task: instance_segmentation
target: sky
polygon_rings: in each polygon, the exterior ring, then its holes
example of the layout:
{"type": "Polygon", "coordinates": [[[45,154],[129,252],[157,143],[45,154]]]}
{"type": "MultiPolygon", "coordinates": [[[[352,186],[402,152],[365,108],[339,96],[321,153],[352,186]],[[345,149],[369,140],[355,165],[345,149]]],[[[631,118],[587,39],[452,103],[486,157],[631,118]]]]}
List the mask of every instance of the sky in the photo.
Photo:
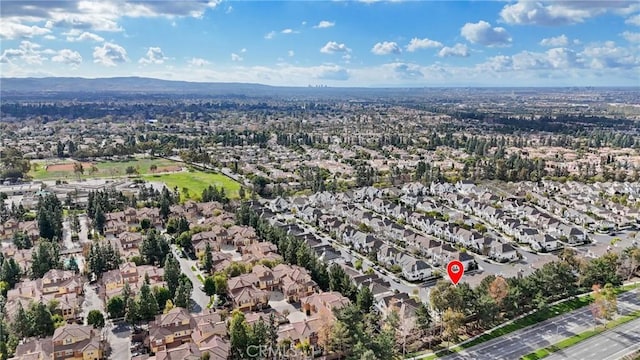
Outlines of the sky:
{"type": "Polygon", "coordinates": [[[255,83],[290,86],[321,85],[343,87],[511,86],[640,86],[640,1],[613,0],[421,1],[398,0],[388,1],[225,1],[25,0],[0,0],[0,77],[74,76],[92,78],[123,76],[149,77],[172,80],[255,83]]]}

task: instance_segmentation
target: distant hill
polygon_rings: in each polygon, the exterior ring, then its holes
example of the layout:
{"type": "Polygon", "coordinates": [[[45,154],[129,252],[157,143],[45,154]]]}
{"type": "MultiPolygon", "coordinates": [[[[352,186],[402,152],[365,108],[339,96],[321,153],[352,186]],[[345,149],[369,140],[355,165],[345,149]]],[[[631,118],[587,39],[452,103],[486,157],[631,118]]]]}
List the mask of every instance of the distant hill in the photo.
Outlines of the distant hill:
{"type": "Polygon", "coordinates": [[[420,89],[410,88],[348,88],[318,87],[285,87],[248,83],[223,83],[201,82],[173,81],[139,77],[121,77],[92,79],[67,77],[49,77],[47,78],[0,78],[0,93],[5,101],[18,100],[57,99],[90,99],[125,96],[130,97],[231,97],[302,99],[327,99],[361,101],[398,96],[414,96],[424,94],[420,89]]]}
{"type": "Polygon", "coordinates": [[[267,85],[240,83],[207,83],[163,80],[150,78],[134,77],[123,77],[91,79],[67,77],[50,77],[46,78],[0,78],[0,88],[2,92],[27,93],[57,92],[62,93],[87,92],[157,93],[200,93],[258,92],[266,92],[272,87],[267,85]]]}

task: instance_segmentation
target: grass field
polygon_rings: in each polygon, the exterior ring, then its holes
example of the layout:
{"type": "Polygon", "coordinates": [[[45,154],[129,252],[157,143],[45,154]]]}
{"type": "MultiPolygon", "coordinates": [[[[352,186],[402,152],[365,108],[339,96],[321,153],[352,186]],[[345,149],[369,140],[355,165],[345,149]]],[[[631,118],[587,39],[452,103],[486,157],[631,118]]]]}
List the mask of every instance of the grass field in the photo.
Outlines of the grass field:
{"type": "Polygon", "coordinates": [[[170,189],[178,188],[181,194],[181,200],[188,199],[199,200],[204,189],[210,185],[214,185],[219,188],[224,188],[226,193],[229,198],[234,199],[238,198],[238,191],[240,188],[240,184],[229,178],[221,174],[204,172],[190,169],[189,171],[168,174],[148,175],[143,176],[144,180],[155,182],[162,182],[170,189]],[[183,191],[186,188],[187,192],[183,191]]]}
{"type": "MultiPolygon", "coordinates": [[[[85,165],[84,173],[81,177],[84,179],[114,177],[127,175],[125,171],[128,166],[132,166],[137,169],[138,173],[143,175],[152,173],[150,168],[153,164],[158,168],[156,172],[162,172],[163,168],[181,166],[180,164],[165,159],[151,158],[138,158],[133,160],[121,161],[114,161],[96,162],[92,163],[97,167],[97,172],[93,173],[85,165]]],[[[47,171],[45,166],[49,165],[73,163],[68,160],[59,160],[61,161],[50,162],[32,161],[32,169],[28,174],[35,180],[74,180],[78,178],[76,174],[72,171],[47,171]]]]}

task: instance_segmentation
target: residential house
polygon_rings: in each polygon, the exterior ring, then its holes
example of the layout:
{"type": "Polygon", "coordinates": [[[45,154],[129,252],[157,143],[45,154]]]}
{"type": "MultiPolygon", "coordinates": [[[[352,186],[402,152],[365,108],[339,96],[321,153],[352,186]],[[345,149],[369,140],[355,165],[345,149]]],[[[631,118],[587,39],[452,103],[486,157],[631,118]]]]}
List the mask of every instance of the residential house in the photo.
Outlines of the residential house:
{"type": "Polygon", "coordinates": [[[71,359],[75,360],[104,359],[105,343],[101,337],[100,331],[91,326],[87,326],[75,324],[68,324],[56,329],[51,340],[53,345],[53,359],[71,359]]]}
{"type": "Polygon", "coordinates": [[[156,353],[168,349],[175,348],[185,343],[191,342],[191,335],[196,324],[194,320],[186,309],[179,307],[175,307],[165,314],[157,315],[154,321],[149,323],[149,344],[151,348],[151,352],[156,353]]]}

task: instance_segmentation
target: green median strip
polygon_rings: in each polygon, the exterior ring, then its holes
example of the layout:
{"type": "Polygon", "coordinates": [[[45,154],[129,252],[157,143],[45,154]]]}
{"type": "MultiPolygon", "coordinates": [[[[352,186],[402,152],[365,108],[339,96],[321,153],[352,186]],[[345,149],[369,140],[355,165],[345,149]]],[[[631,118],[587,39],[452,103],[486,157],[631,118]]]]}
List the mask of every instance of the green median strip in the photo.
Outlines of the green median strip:
{"type": "MultiPolygon", "coordinates": [[[[430,360],[459,352],[479,344],[502,336],[538,323],[551,318],[582,308],[592,303],[594,299],[592,295],[583,296],[571,299],[540,310],[516,320],[509,324],[482,335],[468,342],[454,347],[450,349],[441,350],[422,359],[430,360]]],[[[620,294],[631,290],[637,287],[637,285],[626,285],[616,289],[616,294],[620,294]]],[[[420,353],[407,356],[410,357],[420,356],[420,353]]]]}
{"type": "Polygon", "coordinates": [[[636,311],[632,313],[621,317],[608,323],[606,328],[604,327],[586,331],[563,340],[553,345],[538,350],[522,357],[521,360],[536,360],[541,359],[561,350],[568,348],[592,337],[611,329],[636,319],[640,318],[640,311],[636,311]]]}

